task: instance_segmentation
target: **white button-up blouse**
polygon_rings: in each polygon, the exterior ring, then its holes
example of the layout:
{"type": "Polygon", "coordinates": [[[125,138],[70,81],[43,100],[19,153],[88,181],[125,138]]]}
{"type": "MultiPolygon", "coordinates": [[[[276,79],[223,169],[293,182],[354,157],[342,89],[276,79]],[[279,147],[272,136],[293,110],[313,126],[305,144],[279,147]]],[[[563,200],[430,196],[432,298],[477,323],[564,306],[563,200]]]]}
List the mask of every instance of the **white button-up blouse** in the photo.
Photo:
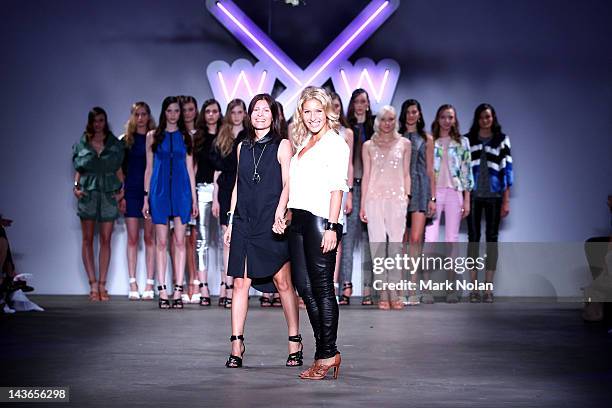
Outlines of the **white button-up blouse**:
{"type": "MultiPolygon", "coordinates": [[[[289,194],[288,208],[299,209],[308,211],[314,215],[327,219],[329,218],[331,194],[332,191],[348,192],[347,180],[349,160],[349,147],[343,138],[335,131],[331,129],[323,135],[319,141],[298,159],[298,155],[311,138],[308,137],[292,158],[290,163],[289,194]]],[[[343,217],[339,217],[339,223],[343,222],[343,217]]]]}

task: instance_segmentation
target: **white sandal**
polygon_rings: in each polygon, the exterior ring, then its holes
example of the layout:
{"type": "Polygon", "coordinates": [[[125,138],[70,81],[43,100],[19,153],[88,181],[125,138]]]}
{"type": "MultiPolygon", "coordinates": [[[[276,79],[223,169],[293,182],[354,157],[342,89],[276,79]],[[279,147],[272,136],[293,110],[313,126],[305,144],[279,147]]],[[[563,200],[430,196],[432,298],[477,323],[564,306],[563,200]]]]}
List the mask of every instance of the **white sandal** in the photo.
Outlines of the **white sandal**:
{"type": "MultiPolygon", "coordinates": [[[[141,300],[154,300],[154,290],[144,290],[142,296],[141,300]]],[[[155,284],[155,280],[151,279],[147,279],[146,282],[147,285],[153,285],[155,284]]]]}
{"type": "Polygon", "coordinates": [[[198,292],[197,293],[193,293],[190,300],[189,299],[189,303],[195,304],[199,304],[200,302],[201,297],[201,293],[199,292],[200,288],[200,282],[198,279],[194,279],[192,282],[192,284],[198,288],[198,292]]]}
{"type": "MultiPolygon", "coordinates": [[[[128,295],[128,299],[131,301],[140,300],[141,298],[139,293],[136,289],[136,291],[129,291],[128,295]]],[[[131,284],[136,283],[136,278],[130,278],[129,281],[130,286],[131,284]]]]}

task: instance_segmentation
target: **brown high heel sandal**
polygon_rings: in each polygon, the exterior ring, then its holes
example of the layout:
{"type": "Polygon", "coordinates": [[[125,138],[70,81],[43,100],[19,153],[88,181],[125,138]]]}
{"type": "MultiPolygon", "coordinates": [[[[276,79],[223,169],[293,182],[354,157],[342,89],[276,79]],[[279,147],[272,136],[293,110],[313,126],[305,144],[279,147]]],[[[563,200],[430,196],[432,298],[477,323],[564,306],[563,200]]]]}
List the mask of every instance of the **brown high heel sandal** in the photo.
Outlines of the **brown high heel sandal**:
{"type": "Polygon", "coordinates": [[[330,364],[316,364],[310,369],[300,375],[300,379],[317,380],[323,380],[326,376],[329,370],[333,368],[333,378],[337,379],[339,375],[339,371],[341,360],[340,353],[337,353],[334,358],[334,361],[330,364]]]}
{"type": "Polygon", "coordinates": [[[392,301],[391,302],[391,308],[394,310],[402,310],[404,307],[403,301],[400,299],[392,301]]]}
{"type": "Polygon", "coordinates": [[[106,282],[107,281],[99,281],[98,284],[98,288],[100,301],[104,301],[103,302],[111,300],[107,290],[105,286],[106,282]]]}
{"type": "Polygon", "coordinates": [[[90,286],[90,290],[88,298],[90,302],[96,302],[100,301],[100,297],[99,290],[94,291],[93,288],[97,286],[96,283],[98,283],[94,280],[95,281],[89,281],[90,286]]]}

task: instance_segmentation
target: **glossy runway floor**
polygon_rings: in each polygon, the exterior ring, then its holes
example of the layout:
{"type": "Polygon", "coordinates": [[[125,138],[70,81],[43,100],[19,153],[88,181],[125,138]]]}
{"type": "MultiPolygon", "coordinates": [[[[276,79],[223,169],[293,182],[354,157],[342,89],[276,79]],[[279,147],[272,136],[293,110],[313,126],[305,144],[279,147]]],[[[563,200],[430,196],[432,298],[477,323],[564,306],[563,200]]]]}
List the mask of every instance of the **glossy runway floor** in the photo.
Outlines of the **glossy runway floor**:
{"type": "MultiPolygon", "coordinates": [[[[612,337],[599,325],[584,325],[580,317],[580,304],[498,302],[494,304],[423,305],[402,311],[381,311],[354,305],[340,310],[339,346],[343,360],[339,380],[304,381],[297,378],[300,368],[286,368],[286,327],[281,309],[262,309],[252,297],[245,336],[246,340],[245,369],[225,369],[224,364],[229,351],[229,312],[215,306],[208,308],[188,304],[184,311],[160,311],[153,302],[131,302],[115,296],[109,303],[89,303],[84,296],[31,296],[32,300],[46,308],[46,312],[0,315],[0,346],[1,386],[70,386],[72,407],[309,407],[313,406],[418,407],[579,407],[610,406],[612,399],[612,337]]],[[[306,363],[310,363],[313,352],[312,333],[303,309],[301,321],[305,344],[306,363]]]]}

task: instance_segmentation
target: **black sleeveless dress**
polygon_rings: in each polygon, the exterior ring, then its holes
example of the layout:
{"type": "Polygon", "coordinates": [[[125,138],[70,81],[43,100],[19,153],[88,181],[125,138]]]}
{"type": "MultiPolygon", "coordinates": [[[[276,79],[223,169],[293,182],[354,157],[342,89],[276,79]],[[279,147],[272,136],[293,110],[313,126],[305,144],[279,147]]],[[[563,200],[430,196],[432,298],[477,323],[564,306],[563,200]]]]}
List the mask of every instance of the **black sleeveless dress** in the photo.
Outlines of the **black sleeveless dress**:
{"type": "Polygon", "coordinates": [[[277,273],[283,264],[289,261],[288,243],[284,236],[275,234],[272,230],[275,213],[282,190],[282,173],[277,154],[281,139],[269,133],[253,144],[248,141],[243,141],[239,157],[236,207],[234,213],[228,265],[228,275],[237,278],[243,277],[246,263],[247,276],[253,280],[253,287],[263,292],[277,292],[272,280],[273,275],[277,273]],[[255,176],[255,163],[257,163],[257,173],[259,177],[255,176]]]}

